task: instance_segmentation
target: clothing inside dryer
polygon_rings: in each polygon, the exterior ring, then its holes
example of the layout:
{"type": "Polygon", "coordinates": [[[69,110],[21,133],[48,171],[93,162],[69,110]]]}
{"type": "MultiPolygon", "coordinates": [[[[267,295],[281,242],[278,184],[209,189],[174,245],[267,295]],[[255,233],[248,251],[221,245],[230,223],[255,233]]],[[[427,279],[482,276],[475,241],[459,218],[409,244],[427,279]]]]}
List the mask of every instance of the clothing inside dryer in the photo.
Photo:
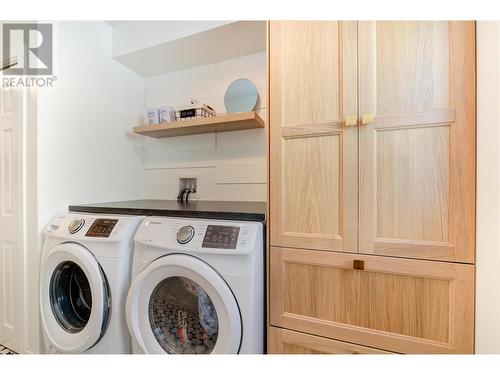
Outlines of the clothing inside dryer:
{"type": "Polygon", "coordinates": [[[149,320],[155,337],[163,349],[168,353],[191,354],[209,354],[215,346],[218,335],[218,320],[215,308],[210,298],[203,288],[193,281],[183,277],[171,277],[162,281],[154,290],[150,298],[149,307],[149,320]]]}

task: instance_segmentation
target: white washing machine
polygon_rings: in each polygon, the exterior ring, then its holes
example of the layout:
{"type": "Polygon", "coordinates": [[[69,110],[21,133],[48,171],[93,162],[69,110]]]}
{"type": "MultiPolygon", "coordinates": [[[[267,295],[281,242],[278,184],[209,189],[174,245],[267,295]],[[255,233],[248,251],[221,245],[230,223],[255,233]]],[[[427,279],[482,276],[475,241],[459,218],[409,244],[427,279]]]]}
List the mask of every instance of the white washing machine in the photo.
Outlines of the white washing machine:
{"type": "Polygon", "coordinates": [[[263,353],[264,343],[264,267],[263,224],[256,222],[243,222],[155,217],[147,217],[136,232],[133,268],[133,279],[127,299],[126,315],[128,327],[132,337],[134,353],[204,354],[213,353],[235,354],[240,353],[263,353]]]}
{"type": "Polygon", "coordinates": [[[131,353],[131,339],[126,325],[125,314],[125,305],[128,289],[130,285],[133,254],[133,237],[143,217],[77,214],[71,213],[56,215],[45,229],[41,266],[40,305],[44,353],[87,353],[91,354],[104,353],[131,353]]]}

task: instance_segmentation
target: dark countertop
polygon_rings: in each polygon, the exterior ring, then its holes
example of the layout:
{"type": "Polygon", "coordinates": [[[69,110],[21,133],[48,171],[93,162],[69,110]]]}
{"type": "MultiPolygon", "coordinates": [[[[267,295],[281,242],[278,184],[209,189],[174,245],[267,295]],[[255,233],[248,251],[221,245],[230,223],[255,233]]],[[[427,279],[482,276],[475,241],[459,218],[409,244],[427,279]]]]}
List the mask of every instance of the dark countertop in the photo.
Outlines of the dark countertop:
{"type": "Polygon", "coordinates": [[[191,201],[185,205],[173,200],[134,200],[127,201],[102,203],[78,205],[70,205],[68,211],[90,213],[113,214],[148,216],[166,216],[211,219],[233,220],[240,221],[266,221],[266,202],[243,202],[221,201],[191,201]]]}

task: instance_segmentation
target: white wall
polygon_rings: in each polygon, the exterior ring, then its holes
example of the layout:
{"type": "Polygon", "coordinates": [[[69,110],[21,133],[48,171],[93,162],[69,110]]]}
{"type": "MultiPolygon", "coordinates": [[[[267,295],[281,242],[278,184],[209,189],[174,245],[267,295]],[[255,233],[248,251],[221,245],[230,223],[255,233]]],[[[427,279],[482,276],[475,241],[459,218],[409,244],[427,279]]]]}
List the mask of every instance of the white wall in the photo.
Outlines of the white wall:
{"type": "Polygon", "coordinates": [[[38,189],[40,225],[44,225],[54,212],[67,210],[68,204],[141,198],[143,194],[142,138],[131,134],[132,127],[142,118],[144,81],[111,58],[111,27],[103,22],[56,22],[54,26],[55,40],[54,61],[57,80],[53,89],[38,89],[38,189]]]}
{"type": "Polygon", "coordinates": [[[500,154],[499,150],[500,136],[500,22],[480,21],[477,25],[477,179],[476,270],[476,353],[500,353],[500,200],[500,154]]]}
{"type": "MultiPolygon", "coordinates": [[[[54,72],[57,77],[54,88],[38,89],[37,144],[38,163],[37,167],[38,177],[38,225],[40,232],[55,213],[66,211],[69,204],[135,199],[143,198],[143,138],[131,134],[131,129],[142,118],[144,87],[143,80],[111,58],[111,26],[103,22],[54,22],[54,72]]],[[[38,275],[32,275],[32,296],[26,300],[33,302],[28,308],[33,314],[28,329],[32,331],[33,342],[30,351],[36,351],[36,335],[38,328],[38,275]]],[[[36,253],[30,254],[29,262],[38,262],[36,253]]]]}
{"type": "MultiPolygon", "coordinates": [[[[266,173],[266,129],[254,129],[250,130],[159,139],[145,138],[145,198],[166,199],[175,199],[178,192],[178,178],[183,177],[198,177],[198,191],[191,199],[212,200],[258,201],[265,201],[267,184],[266,173]]],[[[248,78],[256,85],[260,97],[257,107],[257,111],[265,121],[267,116],[266,69],[266,53],[257,54],[145,79],[145,108],[168,104],[177,106],[189,103],[190,95],[211,106],[220,114],[225,113],[224,100],[225,89],[234,80],[240,78],[248,78]]]]}
{"type": "Polygon", "coordinates": [[[108,23],[113,27],[112,40],[112,53],[114,57],[127,54],[159,44],[188,36],[232,23],[234,21],[203,21],[198,21],[113,21],[108,23]]]}

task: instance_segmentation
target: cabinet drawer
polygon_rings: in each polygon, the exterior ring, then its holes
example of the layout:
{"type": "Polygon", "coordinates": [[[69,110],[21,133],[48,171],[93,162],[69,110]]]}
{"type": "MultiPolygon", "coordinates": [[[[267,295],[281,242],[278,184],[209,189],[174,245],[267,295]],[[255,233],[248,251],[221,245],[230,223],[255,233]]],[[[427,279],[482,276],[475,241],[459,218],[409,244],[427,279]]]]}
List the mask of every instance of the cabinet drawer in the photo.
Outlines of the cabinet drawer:
{"type": "Polygon", "coordinates": [[[330,339],[274,327],[269,327],[268,336],[268,350],[269,354],[392,354],[392,353],[381,350],[330,339]]]}
{"type": "Polygon", "coordinates": [[[336,253],[320,251],[272,247],[270,258],[270,324],[303,332],[334,338],[339,340],[401,353],[473,353],[474,302],[474,267],[470,265],[429,261],[336,253]]]}

